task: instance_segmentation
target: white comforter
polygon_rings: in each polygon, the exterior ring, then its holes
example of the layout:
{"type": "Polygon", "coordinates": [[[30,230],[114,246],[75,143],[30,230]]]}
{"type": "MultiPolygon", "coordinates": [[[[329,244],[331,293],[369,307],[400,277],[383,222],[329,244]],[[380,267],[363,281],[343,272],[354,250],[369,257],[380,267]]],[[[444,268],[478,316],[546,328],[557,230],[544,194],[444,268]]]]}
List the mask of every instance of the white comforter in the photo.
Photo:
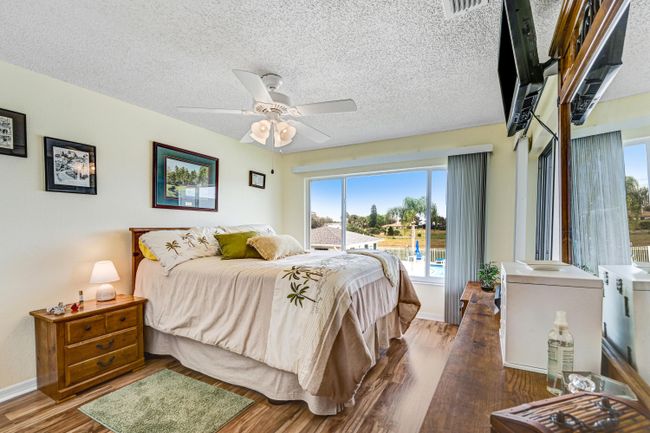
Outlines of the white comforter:
{"type": "Polygon", "coordinates": [[[305,389],[317,390],[330,349],[342,317],[341,311],[333,316],[332,307],[353,312],[360,333],[394,309],[398,300],[398,289],[386,278],[380,261],[372,257],[340,253],[318,252],[269,262],[255,259],[223,260],[219,257],[210,257],[193,260],[179,265],[166,277],[158,263],[147,260],[142,261],[137,273],[135,294],[149,299],[145,310],[145,324],[160,331],[210,344],[251,358],[298,375],[305,389]],[[324,260],[333,273],[316,304],[308,300],[303,300],[304,308],[289,302],[286,281],[281,277],[294,266],[320,266],[324,260]],[[322,331],[330,334],[327,339],[317,335],[322,331]],[[304,338],[308,330],[311,340],[306,344],[304,338]],[[323,347],[321,343],[326,340],[330,342],[323,347]],[[310,317],[318,324],[310,323],[310,317]]]}

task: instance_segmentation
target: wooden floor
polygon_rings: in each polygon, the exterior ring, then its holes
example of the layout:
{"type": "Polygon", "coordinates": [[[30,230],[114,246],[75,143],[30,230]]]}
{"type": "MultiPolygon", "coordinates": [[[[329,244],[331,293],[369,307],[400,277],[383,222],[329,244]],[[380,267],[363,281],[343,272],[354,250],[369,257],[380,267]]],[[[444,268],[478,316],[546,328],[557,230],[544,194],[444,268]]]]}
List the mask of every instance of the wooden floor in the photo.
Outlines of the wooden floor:
{"type": "Polygon", "coordinates": [[[154,358],[147,361],[144,368],[111,381],[57,404],[41,393],[36,391],[7,402],[0,404],[0,432],[45,432],[49,433],[70,432],[111,432],[77,410],[79,406],[158,371],[166,368],[253,399],[255,404],[221,429],[218,433],[249,432],[261,433],[268,432],[338,432],[343,433],[366,432],[386,433],[390,432],[409,433],[418,431],[433,395],[438,380],[450,351],[452,342],[456,333],[456,327],[432,321],[415,320],[403,340],[393,341],[388,354],[368,373],[357,396],[356,405],[335,416],[325,417],[312,415],[303,402],[294,402],[281,405],[271,405],[263,395],[250,390],[221,382],[184,367],[171,357],[154,358]]]}

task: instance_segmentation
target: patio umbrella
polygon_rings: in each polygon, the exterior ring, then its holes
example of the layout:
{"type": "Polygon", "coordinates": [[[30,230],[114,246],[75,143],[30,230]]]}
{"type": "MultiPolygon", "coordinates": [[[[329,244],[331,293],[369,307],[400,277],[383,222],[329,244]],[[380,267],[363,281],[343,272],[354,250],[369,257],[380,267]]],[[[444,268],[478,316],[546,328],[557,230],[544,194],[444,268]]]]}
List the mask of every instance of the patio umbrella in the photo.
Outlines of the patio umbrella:
{"type": "Polygon", "coordinates": [[[422,259],[421,250],[420,252],[419,240],[416,240],[415,248],[415,252],[416,260],[420,260],[422,259]]]}

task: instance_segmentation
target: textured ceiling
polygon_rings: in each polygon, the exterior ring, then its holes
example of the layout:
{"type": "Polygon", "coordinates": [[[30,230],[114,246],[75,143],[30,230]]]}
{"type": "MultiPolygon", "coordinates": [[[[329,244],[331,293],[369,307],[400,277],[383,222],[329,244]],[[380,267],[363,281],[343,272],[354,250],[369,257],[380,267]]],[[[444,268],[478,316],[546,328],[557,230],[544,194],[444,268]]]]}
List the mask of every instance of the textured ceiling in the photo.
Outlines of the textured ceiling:
{"type": "MultiPolygon", "coordinates": [[[[332,139],[321,146],[298,137],[286,152],[372,141],[499,122],[503,120],[496,70],[501,1],[492,0],[488,5],[446,20],[441,0],[378,1],[360,0],[328,1],[236,0],[197,0],[193,1],[71,0],[43,1],[3,0],[0,23],[0,59],[196,124],[238,139],[247,131],[251,119],[238,116],[179,113],[174,107],[178,105],[249,108],[252,101],[230,70],[237,68],[261,73],[276,72],[284,77],[283,91],[297,104],[331,99],[354,98],[360,110],[356,113],[333,114],[302,118],[305,122],[331,135],[332,139]]],[[[650,90],[650,62],[646,62],[650,41],[642,28],[647,19],[650,0],[635,0],[625,58],[626,64],[606,97],[617,97],[650,90]]],[[[532,0],[538,36],[541,61],[545,60],[561,0],[532,0]]]]}

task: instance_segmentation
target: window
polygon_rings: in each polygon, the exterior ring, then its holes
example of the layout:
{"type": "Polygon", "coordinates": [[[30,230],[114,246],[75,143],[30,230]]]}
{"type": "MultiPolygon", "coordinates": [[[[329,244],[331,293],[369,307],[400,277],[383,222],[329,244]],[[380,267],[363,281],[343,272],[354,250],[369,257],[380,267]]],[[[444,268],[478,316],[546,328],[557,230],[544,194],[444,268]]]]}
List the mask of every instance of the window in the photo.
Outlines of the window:
{"type": "Polygon", "coordinates": [[[347,249],[368,249],[387,250],[398,256],[411,276],[440,282],[444,280],[446,253],[446,169],[429,169],[348,176],[325,179],[312,179],[309,184],[310,198],[309,202],[310,244],[311,249],[340,249],[342,245],[347,249]]]}
{"type": "Polygon", "coordinates": [[[555,142],[551,141],[540,155],[538,161],[537,193],[536,230],[536,237],[535,256],[536,260],[552,260],[553,220],[553,213],[555,166],[555,142]]]}
{"type": "Polygon", "coordinates": [[[632,257],[635,262],[650,262],[650,200],[648,192],[648,145],[644,143],[633,143],[624,147],[626,200],[632,257]]]}
{"type": "Polygon", "coordinates": [[[310,247],[319,250],[341,250],[343,243],[341,218],[343,214],[342,210],[343,182],[342,178],[333,178],[335,179],[313,180],[310,183],[310,247]]]}

